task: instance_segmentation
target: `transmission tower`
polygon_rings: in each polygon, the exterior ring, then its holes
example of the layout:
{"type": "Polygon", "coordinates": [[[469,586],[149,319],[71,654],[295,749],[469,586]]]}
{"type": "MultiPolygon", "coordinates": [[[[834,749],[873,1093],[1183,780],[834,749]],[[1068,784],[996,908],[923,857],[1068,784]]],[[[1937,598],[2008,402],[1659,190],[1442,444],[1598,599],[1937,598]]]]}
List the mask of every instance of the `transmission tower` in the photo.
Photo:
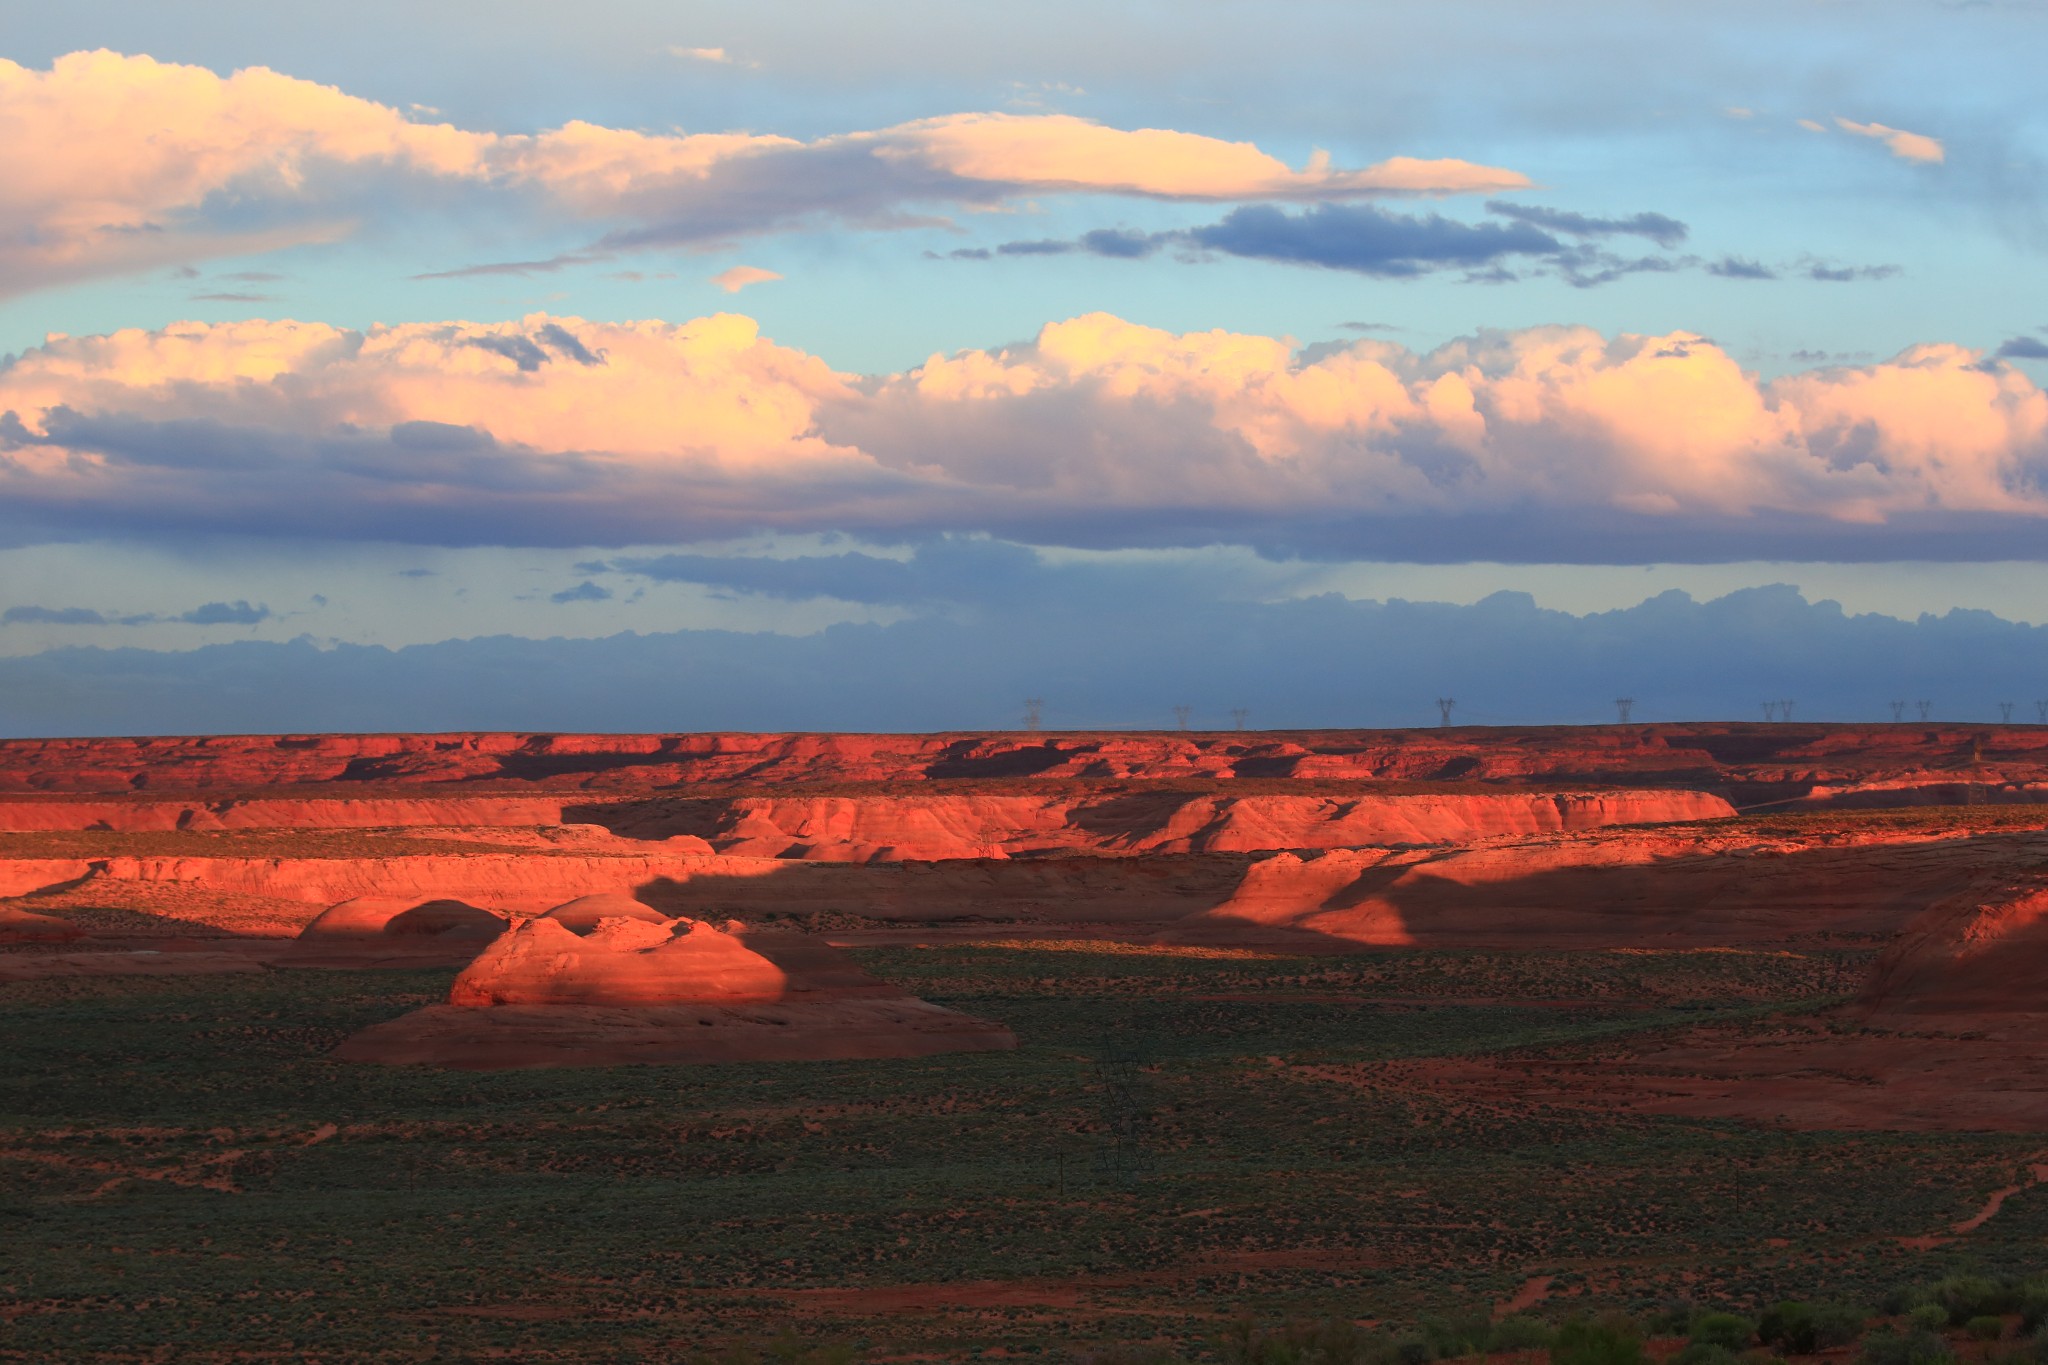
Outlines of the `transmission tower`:
{"type": "Polygon", "coordinates": [[[1899,723],[1903,721],[1903,715],[1906,704],[1903,700],[1894,700],[1889,703],[1894,723],[1899,723]]]}
{"type": "Polygon", "coordinates": [[[1919,719],[1924,722],[1930,719],[1931,711],[1931,701],[1918,699],[1915,703],[1919,719]]]}
{"type": "Polygon", "coordinates": [[[1782,720],[1788,722],[1792,719],[1794,700],[1781,700],[1778,704],[1782,720]]]}
{"type": "Polygon", "coordinates": [[[1184,731],[1188,730],[1192,709],[1188,704],[1178,704],[1172,707],[1172,712],[1175,718],[1177,729],[1184,731]]]}
{"type": "Polygon", "coordinates": [[[1229,713],[1232,719],[1235,730],[1244,731],[1247,727],[1249,709],[1242,707],[1236,707],[1231,709],[1229,713]]]}
{"type": "Polygon", "coordinates": [[[1043,698],[1031,697],[1024,700],[1024,728],[1029,732],[1036,732],[1040,730],[1043,704],[1043,698]]]}
{"type": "Polygon", "coordinates": [[[1442,697],[1437,699],[1436,703],[1440,711],[1440,726],[1447,727],[1451,724],[1451,714],[1456,703],[1454,698],[1442,697]]]}
{"type": "Polygon", "coordinates": [[[1999,702],[1999,708],[2003,723],[2010,724],[2014,707],[2013,702],[1999,702]]]}
{"type": "Polygon", "coordinates": [[[2035,702],[2040,723],[2048,724],[2048,700],[2039,700],[2035,702]]]}
{"type": "Polygon", "coordinates": [[[1761,703],[1765,718],[1767,722],[1777,720],[1777,702],[1766,701],[1761,703]]]}
{"type": "Polygon", "coordinates": [[[1103,1049],[1096,1063],[1097,1077],[1102,1086],[1102,1117],[1106,1133],[1097,1160],[1098,1170],[1110,1179],[1125,1183],[1133,1182],[1151,1170],[1151,1157],[1140,1142],[1147,1111],[1142,1068],[1147,1062],[1140,1050],[1124,1039],[1112,1035],[1104,1038],[1103,1049]]]}
{"type": "Polygon", "coordinates": [[[1618,723],[1625,725],[1629,723],[1634,702],[1633,698],[1624,697],[1615,699],[1618,715],[1618,723]]]}

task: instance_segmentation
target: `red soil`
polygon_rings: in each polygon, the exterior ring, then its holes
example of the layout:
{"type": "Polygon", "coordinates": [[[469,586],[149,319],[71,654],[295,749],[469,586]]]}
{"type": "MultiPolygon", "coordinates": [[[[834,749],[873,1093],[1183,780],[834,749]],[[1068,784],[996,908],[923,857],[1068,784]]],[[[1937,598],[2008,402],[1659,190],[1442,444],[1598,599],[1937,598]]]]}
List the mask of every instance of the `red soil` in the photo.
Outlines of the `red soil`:
{"type": "Polygon", "coordinates": [[[0,944],[54,943],[71,941],[83,936],[84,930],[66,920],[37,914],[11,906],[0,905],[0,944]]]}
{"type": "Polygon", "coordinates": [[[912,998],[774,1002],[744,1006],[680,1005],[627,1008],[595,1006],[506,1006],[487,1010],[437,1005],[358,1032],[336,1049],[334,1056],[345,1061],[471,1069],[907,1058],[959,1051],[1011,1050],[1017,1045],[1014,1035],[997,1025],[912,998]]]}

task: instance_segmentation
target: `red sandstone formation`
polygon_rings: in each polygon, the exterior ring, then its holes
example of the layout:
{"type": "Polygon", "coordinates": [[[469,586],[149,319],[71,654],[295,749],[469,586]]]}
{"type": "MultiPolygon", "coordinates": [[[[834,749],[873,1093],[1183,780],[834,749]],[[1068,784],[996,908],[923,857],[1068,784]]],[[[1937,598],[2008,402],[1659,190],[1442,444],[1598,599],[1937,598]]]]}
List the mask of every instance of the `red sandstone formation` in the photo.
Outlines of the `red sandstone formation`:
{"type": "Polygon", "coordinates": [[[420,902],[387,898],[356,898],[334,905],[309,923],[278,961],[281,966],[353,969],[446,966],[468,963],[504,933],[508,923],[499,916],[457,900],[441,899],[420,902]]]}
{"type": "Polygon", "coordinates": [[[583,937],[551,919],[532,919],[497,941],[456,978],[447,1006],[433,1007],[363,1030],[335,1053],[346,1060],[472,1068],[899,1057],[1015,1047],[1015,1037],[998,1026],[919,1001],[865,974],[836,950],[797,934],[758,934],[683,920],[657,924],[638,917],[604,918],[583,937]]]}
{"type": "Polygon", "coordinates": [[[541,918],[554,922],[578,935],[588,935],[608,919],[626,919],[661,925],[669,924],[672,918],[630,896],[619,893],[597,893],[579,897],[549,909],[541,918]]]}
{"type": "Polygon", "coordinates": [[[1834,798],[1878,785],[1903,793],[1916,786],[1970,784],[1988,792],[2048,783],[2048,727],[1945,725],[1696,724],[1648,726],[1220,733],[1118,733],[894,735],[748,734],[655,735],[463,734],[19,740],[0,743],[0,792],[231,791],[340,783],[366,790],[432,784],[622,793],[739,784],[756,789],[796,784],[1021,779],[1104,781],[1291,779],[1375,784],[1456,781],[1514,785],[1607,784],[1720,791],[1743,803],[1802,798],[1822,788],[1834,798]]]}
{"type": "Polygon", "coordinates": [[[635,838],[699,837],[723,856],[852,861],[888,861],[1086,854],[1093,856],[1333,848],[1372,845],[1463,843],[1482,838],[1573,831],[1611,825],[1703,820],[1735,815],[1725,798],[1703,792],[1668,790],[1582,793],[1460,792],[1436,795],[1363,792],[1340,797],[1266,794],[1234,796],[1179,789],[1112,789],[1059,794],[910,792],[886,795],[757,797],[644,801],[589,810],[584,817],[635,838]]]}
{"type": "Polygon", "coordinates": [[[637,917],[604,920],[582,938],[555,920],[530,919],[486,950],[457,977],[448,999],[451,1005],[476,1008],[503,1005],[650,1005],[684,1003],[756,1003],[784,998],[795,986],[778,966],[745,945],[741,938],[702,922],[651,923],[637,917]]]}

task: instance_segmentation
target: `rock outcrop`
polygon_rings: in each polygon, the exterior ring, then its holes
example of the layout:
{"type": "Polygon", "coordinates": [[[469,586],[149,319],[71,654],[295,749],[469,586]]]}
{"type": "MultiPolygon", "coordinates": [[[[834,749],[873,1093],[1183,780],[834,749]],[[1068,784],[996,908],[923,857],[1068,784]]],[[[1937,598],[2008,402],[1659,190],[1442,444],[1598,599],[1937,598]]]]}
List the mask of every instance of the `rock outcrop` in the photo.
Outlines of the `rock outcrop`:
{"type": "Polygon", "coordinates": [[[334,1054],[344,1060],[482,1069],[540,1066],[893,1058],[1013,1048],[1016,1039],[1003,1027],[921,1001],[863,973],[851,960],[815,939],[680,919],[663,923],[625,916],[604,918],[581,936],[554,918],[528,920],[490,946],[456,978],[447,1005],[431,1007],[364,1030],[347,1040],[334,1054]]]}
{"type": "Polygon", "coordinates": [[[342,969],[417,968],[466,964],[506,932],[508,925],[503,917],[458,900],[438,899],[421,902],[393,898],[365,897],[339,902],[311,921],[278,959],[279,966],[342,969]]]}

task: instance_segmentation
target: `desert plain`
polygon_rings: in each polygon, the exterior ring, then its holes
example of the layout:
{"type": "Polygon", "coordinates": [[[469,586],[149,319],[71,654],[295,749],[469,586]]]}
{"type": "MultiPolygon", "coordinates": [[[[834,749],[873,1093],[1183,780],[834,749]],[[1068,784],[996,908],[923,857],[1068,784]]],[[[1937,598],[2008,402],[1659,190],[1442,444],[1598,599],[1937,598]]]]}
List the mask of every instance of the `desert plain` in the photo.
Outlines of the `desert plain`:
{"type": "Polygon", "coordinates": [[[1525,729],[893,735],[318,735],[0,742],[0,1360],[686,1360],[777,1336],[871,1360],[1063,1359],[1149,1346],[1200,1356],[1239,1318],[1410,1324],[1438,1314],[1575,1314],[1692,1302],[1752,1313],[1781,1298],[1873,1303],[1889,1287],[1964,1271],[2017,1276],[2048,1262],[2048,727],[1775,723],[1525,729]]]}

